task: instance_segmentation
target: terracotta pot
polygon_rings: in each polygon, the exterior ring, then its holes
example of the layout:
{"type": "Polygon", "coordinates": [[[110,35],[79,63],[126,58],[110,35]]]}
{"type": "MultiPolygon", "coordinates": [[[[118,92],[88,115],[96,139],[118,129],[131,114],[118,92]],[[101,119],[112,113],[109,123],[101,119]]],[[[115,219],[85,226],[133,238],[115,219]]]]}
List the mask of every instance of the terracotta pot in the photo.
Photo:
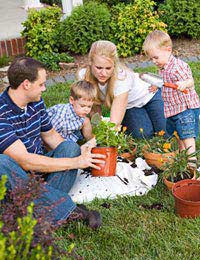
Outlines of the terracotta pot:
{"type": "Polygon", "coordinates": [[[188,179],[187,180],[183,180],[176,183],[174,185],[172,189],[172,193],[174,197],[175,201],[175,208],[176,212],[180,217],[185,218],[194,218],[200,216],[200,181],[191,179],[192,180],[188,179]]]}
{"type": "Polygon", "coordinates": [[[115,176],[116,169],[117,155],[117,148],[115,147],[96,147],[92,148],[92,153],[95,153],[102,154],[106,155],[105,162],[105,164],[95,164],[102,168],[99,170],[95,170],[97,169],[92,168],[92,175],[95,176],[102,176],[106,177],[111,176],[115,176]]]}
{"type": "MultiPolygon", "coordinates": [[[[170,190],[171,191],[175,183],[170,181],[165,177],[163,179],[165,185],[167,186],[168,190],[170,190]]],[[[191,177],[191,179],[195,179],[196,177],[196,170],[190,169],[191,177]]]]}
{"type": "Polygon", "coordinates": [[[175,152],[163,153],[156,153],[148,152],[146,148],[146,145],[143,149],[143,155],[148,165],[157,167],[158,169],[162,169],[164,164],[167,162],[170,162],[168,161],[173,160],[174,155],[175,157],[175,152]]]}
{"type": "Polygon", "coordinates": [[[137,146],[135,146],[132,151],[133,152],[125,152],[121,154],[120,153],[120,157],[127,159],[131,161],[133,161],[135,159],[137,148],[137,146]]]}

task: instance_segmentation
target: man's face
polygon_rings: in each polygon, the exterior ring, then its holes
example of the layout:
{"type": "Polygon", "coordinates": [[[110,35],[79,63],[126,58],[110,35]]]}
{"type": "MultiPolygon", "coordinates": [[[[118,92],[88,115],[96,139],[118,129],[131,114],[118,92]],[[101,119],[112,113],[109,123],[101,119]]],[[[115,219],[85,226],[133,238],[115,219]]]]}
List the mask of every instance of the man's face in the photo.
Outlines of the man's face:
{"type": "Polygon", "coordinates": [[[88,100],[81,98],[80,98],[76,100],[75,101],[73,97],[70,97],[70,105],[71,103],[73,107],[76,114],[81,117],[86,117],[87,114],[89,114],[93,105],[93,101],[88,100]]]}
{"type": "Polygon", "coordinates": [[[92,63],[91,66],[92,73],[96,79],[97,79],[100,84],[104,84],[109,80],[112,75],[114,70],[114,66],[113,62],[105,57],[97,55],[94,58],[92,63]]]}
{"type": "Polygon", "coordinates": [[[35,102],[40,100],[43,92],[46,90],[45,81],[46,83],[46,73],[45,69],[42,69],[38,70],[38,77],[36,81],[32,82],[30,82],[30,86],[28,94],[30,101],[28,102],[35,102]]]}
{"type": "Polygon", "coordinates": [[[148,55],[150,59],[159,69],[162,69],[167,63],[171,54],[171,47],[167,48],[169,47],[163,47],[159,48],[152,48],[148,53],[148,55]]]}

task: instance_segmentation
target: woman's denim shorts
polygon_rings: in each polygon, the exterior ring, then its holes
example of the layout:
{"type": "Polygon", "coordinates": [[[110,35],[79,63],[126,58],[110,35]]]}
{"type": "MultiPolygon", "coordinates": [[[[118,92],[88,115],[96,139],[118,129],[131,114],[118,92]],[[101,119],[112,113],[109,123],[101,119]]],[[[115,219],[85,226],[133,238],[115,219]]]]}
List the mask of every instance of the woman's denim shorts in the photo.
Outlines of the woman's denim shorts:
{"type": "Polygon", "coordinates": [[[166,128],[169,135],[173,135],[174,131],[177,131],[178,135],[181,140],[194,137],[195,138],[199,137],[198,136],[199,128],[199,108],[195,108],[197,109],[188,109],[174,116],[167,118],[167,124],[166,128]]]}

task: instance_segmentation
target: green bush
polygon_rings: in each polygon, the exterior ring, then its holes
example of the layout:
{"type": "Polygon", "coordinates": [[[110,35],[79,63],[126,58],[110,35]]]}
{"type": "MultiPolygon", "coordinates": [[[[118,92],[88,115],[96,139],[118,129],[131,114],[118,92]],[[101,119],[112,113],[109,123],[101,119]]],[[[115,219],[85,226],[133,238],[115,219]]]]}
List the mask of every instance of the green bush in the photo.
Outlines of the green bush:
{"type": "Polygon", "coordinates": [[[58,44],[59,34],[59,29],[60,23],[59,23],[61,16],[61,9],[57,7],[47,7],[49,8],[42,9],[38,11],[34,9],[29,10],[27,21],[23,22],[24,29],[21,35],[26,38],[26,42],[25,46],[27,55],[37,59],[40,56],[45,53],[58,52],[59,42],[58,44]]]}
{"type": "Polygon", "coordinates": [[[51,52],[53,53],[44,53],[38,57],[39,60],[46,65],[46,66],[49,70],[56,71],[60,70],[59,62],[73,62],[74,60],[74,58],[70,56],[66,53],[57,53],[51,52]]]}
{"type": "Polygon", "coordinates": [[[176,37],[179,36],[185,36],[193,38],[200,38],[200,1],[198,0],[166,0],[164,4],[160,5],[159,10],[161,13],[161,17],[164,22],[168,25],[168,31],[171,35],[176,37]]]}
{"type": "MultiPolygon", "coordinates": [[[[0,259],[11,260],[15,259],[28,260],[26,259],[35,260],[35,259],[42,260],[48,260],[52,259],[52,248],[50,245],[47,251],[43,250],[42,246],[38,243],[34,248],[31,248],[31,244],[33,237],[34,231],[35,225],[36,227],[37,220],[33,218],[33,202],[27,207],[27,215],[22,218],[18,217],[17,222],[17,226],[18,226],[17,230],[13,230],[6,234],[2,230],[4,226],[8,224],[0,221],[0,248],[1,246],[0,255],[0,259]]],[[[2,178],[0,181],[0,200],[3,200],[6,194],[6,190],[5,186],[7,178],[6,176],[2,176],[2,178]]]]}
{"type": "MultiPolygon", "coordinates": [[[[94,1],[102,4],[105,4],[110,7],[111,7],[120,3],[124,3],[126,4],[134,2],[134,0],[96,0],[94,1]]],[[[83,2],[84,4],[90,2],[95,2],[92,0],[84,0],[83,2]]]]}
{"type": "Polygon", "coordinates": [[[110,14],[107,7],[104,5],[91,2],[87,4],[74,8],[71,15],[62,22],[60,35],[61,37],[61,45],[64,50],[69,50],[75,53],[83,54],[87,53],[90,47],[93,42],[102,39],[107,39],[110,31],[109,25],[110,21],[110,14]]]}
{"type": "Polygon", "coordinates": [[[134,55],[135,53],[139,53],[142,49],[142,44],[146,37],[149,32],[155,29],[164,29],[166,25],[159,20],[159,16],[154,10],[155,1],[149,0],[135,0],[133,4],[127,4],[129,5],[121,4],[117,5],[112,8],[111,34],[110,40],[114,42],[117,46],[119,55],[123,57],[134,55]]]}

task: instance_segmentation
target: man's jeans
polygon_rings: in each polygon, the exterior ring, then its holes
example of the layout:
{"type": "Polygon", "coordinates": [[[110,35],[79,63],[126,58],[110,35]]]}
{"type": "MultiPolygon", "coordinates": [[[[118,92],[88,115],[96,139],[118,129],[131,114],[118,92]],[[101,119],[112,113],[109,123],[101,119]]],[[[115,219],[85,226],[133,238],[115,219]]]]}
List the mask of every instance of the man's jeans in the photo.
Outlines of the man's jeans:
{"type": "Polygon", "coordinates": [[[164,116],[164,106],[160,90],[157,91],[157,92],[149,102],[144,106],[140,108],[132,107],[134,108],[128,109],[127,108],[122,124],[123,125],[127,127],[127,133],[132,135],[134,139],[135,138],[140,138],[144,137],[141,134],[140,129],[143,129],[143,135],[147,138],[151,138],[155,132],[160,132],[158,131],[164,130],[166,133],[166,120],[164,116]]]}
{"type": "MultiPolygon", "coordinates": [[[[73,185],[77,174],[77,170],[66,170],[66,171],[50,173],[45,179],[45,183],[43,186],[42,193],[40,198],[35,200],[35,204],[38,204],[42,211],[43,209],[50,208],[51,222],[55,225],[57,221],[66,219],[76,206],[68,194],[67,194],[73,185]]],[[[13,159],[6,155],[0,153],[0,176],[7,175],[7,185],[6,185],[8,189],[14,189],[16,184],[16,178],[23,180],[27,180],[28,176],[27,174],[13,159]]],[[[71,158],[76,157],[80,155],[80,147],[75,143],[71,141],[64,141],[54,150],[45,155],[49,157],[60,158],[71,158]]]]}

